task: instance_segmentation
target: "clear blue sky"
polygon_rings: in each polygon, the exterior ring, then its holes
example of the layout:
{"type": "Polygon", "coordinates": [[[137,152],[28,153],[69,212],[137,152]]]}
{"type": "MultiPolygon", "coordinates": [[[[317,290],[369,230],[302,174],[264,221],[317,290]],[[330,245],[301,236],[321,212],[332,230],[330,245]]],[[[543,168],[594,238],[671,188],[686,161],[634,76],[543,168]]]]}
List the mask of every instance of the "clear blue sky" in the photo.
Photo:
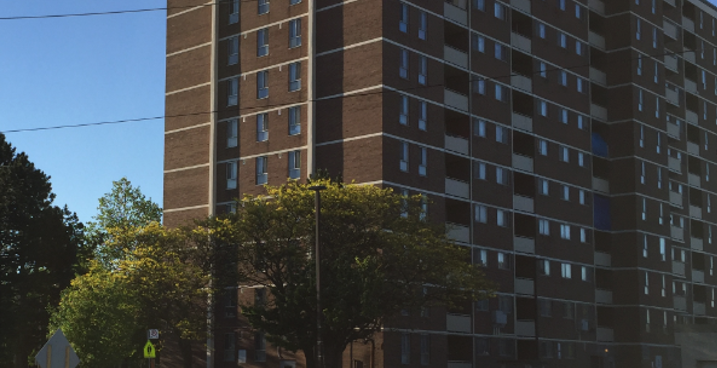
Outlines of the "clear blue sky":
{"type": "MultiPolygon", "coordinates": [[[[18,20],[0,20],[0,131],[16,129],[87,123],[164,115],[166,11],[154,11],[145,13],[52,19],[18,20]]],[[[162,203],[163,139],[163,119],[151,121],[104,126],[6,134],[8,141],[20,151],[25,151],[38,168],[50,175],[57,206],[66,204],[86,223],[96,213],[97,199],[110,190],[112,181],[125,176],[156,202],[162,203]]],[[[117,10],[166,7],[166,1],[154,0],[21,0],[1,2],[0,17],[112,11],[117,10]]]]}

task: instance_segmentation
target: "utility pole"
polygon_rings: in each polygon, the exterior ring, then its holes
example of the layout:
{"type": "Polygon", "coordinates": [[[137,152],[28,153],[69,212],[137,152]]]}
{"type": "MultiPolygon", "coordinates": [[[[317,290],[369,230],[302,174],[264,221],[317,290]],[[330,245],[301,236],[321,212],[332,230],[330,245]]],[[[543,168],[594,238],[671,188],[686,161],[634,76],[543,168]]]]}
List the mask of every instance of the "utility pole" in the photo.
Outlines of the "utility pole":
{"type": "Polygon", "coordinates": [[[316,356],[316,364],[317,368],[323,368],[323,352],[322,329],[322,323],[323,315],[321,305],[321,300],[320,293],[321,289],[320,274],[321,269],[320,252],[320,215],[321,201],[320,192],[326,189],[326,186],[320,185],[310,186],[309,189],[315,191],[315,227],[316,231],[315,238],[315,249],[314,256],[316,264],[315,266],[316,270],[317,322],[317,333],[316,356]]]}

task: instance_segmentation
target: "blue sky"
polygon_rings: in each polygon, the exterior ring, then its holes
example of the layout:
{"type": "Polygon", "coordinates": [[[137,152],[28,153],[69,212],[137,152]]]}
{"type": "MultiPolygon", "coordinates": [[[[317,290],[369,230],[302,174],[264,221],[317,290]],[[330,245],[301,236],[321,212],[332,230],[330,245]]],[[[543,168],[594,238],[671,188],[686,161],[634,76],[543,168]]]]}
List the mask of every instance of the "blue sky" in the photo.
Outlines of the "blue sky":
{"type": "MultiPolygon", "coordinates": [[[[166,11],[144,13],[53,19],[19,20],[0,20],[0,104],[0,131],[16,129],[99,122],[164,115],[166,11]]],[[[95,215],[98,198],[110,190],[112,181],[125,176],[156,202],[162,202],[163,120],[150,121],[104,126],[6,134],[8,141],[20,151],[24,151],[37,166],[51,177],[57,205],[67,204],[85,222],[95,215]]],[[[116,10],[166,7],[166,1],[152,0],[61,0],[23,0],[19,1],[4,1],[0,9],[0,17],[112,11],[116,10]]]]}

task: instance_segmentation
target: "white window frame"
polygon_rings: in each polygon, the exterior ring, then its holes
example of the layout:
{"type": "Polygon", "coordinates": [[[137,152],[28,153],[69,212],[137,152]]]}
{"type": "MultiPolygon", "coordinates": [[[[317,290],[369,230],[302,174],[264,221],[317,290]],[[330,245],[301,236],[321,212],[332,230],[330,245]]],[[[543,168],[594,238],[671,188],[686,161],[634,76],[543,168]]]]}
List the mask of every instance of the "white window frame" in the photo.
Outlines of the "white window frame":
{"type": "Polygon", "coordinates": [[[265,56],[269,54],[269,28],[265,28],[257,30],[257,57],[261,57],[265,56]]]}
{"type": "Polygon", "coordinates": [[[264,70],[257,72],[257,99],[264,99],[269,97],[269,91],[268,82],[269,70],[264,70]]]}
{"type": "Polygon", "coordinates": [[[301,18],[297,18],[289,21],[289,49],[293,48],[298,47],[302,45],[302,41],[301,36],[302,36],[301,27],[302,27],[301,18]]]}
{"type": "Polygon", "coordinates": [[[269,140],[268,113],[261,113],[256,115],[256,142],[263,142],[269,140]]]}
{"type": "Polygon", "coordinates": [[[301,106],[293,106],[288,109],[289,129],[289,135],[297,135],[301,133],[301,106]]]}

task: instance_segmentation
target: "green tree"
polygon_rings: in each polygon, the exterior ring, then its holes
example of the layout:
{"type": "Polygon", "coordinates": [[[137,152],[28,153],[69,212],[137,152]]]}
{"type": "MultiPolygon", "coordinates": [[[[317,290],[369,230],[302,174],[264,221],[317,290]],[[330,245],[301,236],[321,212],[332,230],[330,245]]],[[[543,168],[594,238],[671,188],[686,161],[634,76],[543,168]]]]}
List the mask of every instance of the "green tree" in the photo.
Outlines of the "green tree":
{"type": "Polygon", "coordinates": [[[266,333],[267,340],[284,349],[304,352],[309,368],[316,366],[313,350],[317,335],[316,321],[315,262],[312,256],[315,238],[314,193],[308,185],[326,185],[322,198],[320,235],[322,267],[322,294],[324,360],[327,367],[340,366],[341,354],[351,341],[368,338],[402,310],[434,305],[450,306],[490,296],[494,286],[486,280],[481,270],[471,265],[468,250],[454,245],[445,237],[445,227],[426,220],[422,207],[424,200],[421,196],[405,197],[395,195],[391,189],[382,189],[374,186],[344,185],[321,179],[309,184],[290,183],[280,187],[266,186],[267,196],[247,196],[243,198],[236,214],[210,220],[207,226],[214,238],[224,244],[233,244],[236,248],[236,280],[247,285],[260,285],[266,288],[270,297],[263,303],[242,306],[242,313],[253,327],[266,333]]]}
{"type": "Polygon", "coordinates": [[[52,205],[54,198],[48,176],[34,166],[25,153],[19,153],[6,140],[4,135],[0,134],[0,327],[0,367],[27,367],[34,350],[40,348],[44,342],[49,315],[47,308],[58,303],[61,290],[68,286],[78,269],[77,259],[85,250],[83,243],[83,227],[75,215],[66,208],[60,208],[52,205]]]}
{"type": "Polygon", "coordinates": [[[92,218],[96,220],[87,224],[86,236],[89,243],[95,247],[97,258],[107,266],[122,255],[122,249],[110,247],[109,230],[114,228],[127,229],[146,226],[152,222],[160,222],[162,217],[162,208],[142,193],[139,187],[133,187],[128,178],[124,177],[117,181],[113,181],[111,191],[99,199],[98,214],[92,218]]]}

